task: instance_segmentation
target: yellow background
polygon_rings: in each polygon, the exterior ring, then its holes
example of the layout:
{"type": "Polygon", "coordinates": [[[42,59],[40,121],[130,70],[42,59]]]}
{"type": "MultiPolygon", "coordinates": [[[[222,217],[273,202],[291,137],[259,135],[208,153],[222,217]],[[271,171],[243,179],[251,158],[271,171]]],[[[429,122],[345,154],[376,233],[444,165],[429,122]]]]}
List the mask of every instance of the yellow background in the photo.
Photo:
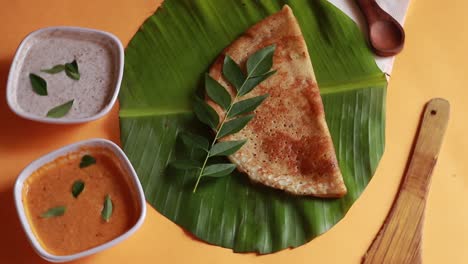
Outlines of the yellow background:
{"type": "MultiPolygon", "coordinates": [[[[386,149],[376,174],[361,197],[353,206],[345,218],[327,233],[307,244],[298,248],[264,256],[252,254],[235,254],[228,250],[198,241],[151,208],[142,228],[128,240],[109,250],[76,262],[79,263],[285,263],[358,263],[381,225],[390,207],[402,176],[410,148],[424,103],[433,97],[443,97],[449,100],[452,106],[451,118],[438,163],[433,175],[427,206],[423,235],[423,257],[426,263],[468,263],[468,140],[467,136],[468,108],[468,21],[467,17],[468,1],[464,0],[441,1],[437,0],[420,0],[411,2],[406,24],[407,40],[405,50],[397,58],[388,91],[387,112],[386,149]]],[[[106,117],[98,121],[80,125],[58,126],[37,123],[19,118],[8,109],[5,97],[7,75],[16,47],[27,33],[42,27],[57,25],[70,25],[97,28],[115,33],[126,45],[143,21],[155,11],[160,0],[82,0],[78,1],[60,0],[0,0],[0,263],[42,263],[29,245],[19,223],[13,203],[12,189],[16,176],[28,163],[46,153],[67,144],[93,137],[104,137],[119,142],[118,106],[106,117]]]]}

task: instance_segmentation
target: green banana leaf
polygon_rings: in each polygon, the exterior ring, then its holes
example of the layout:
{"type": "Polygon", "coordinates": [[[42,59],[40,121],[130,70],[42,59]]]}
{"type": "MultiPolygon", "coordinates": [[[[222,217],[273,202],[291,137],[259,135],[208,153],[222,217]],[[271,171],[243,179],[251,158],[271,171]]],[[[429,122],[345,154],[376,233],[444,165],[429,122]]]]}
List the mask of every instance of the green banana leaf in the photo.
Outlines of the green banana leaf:
{"type": "Polygon", "coordinates": [[[216,0],[166,0],[153,16],[149,17],[132,39],[126,50],[125,72],[120,97],[121,138],[124,149],[138,173],[148,201],[161,213],[203,241],[232,249],[236,252],[249,252],[270,253],[286,248],[300,246],[328,230],[342,218],[370,181],[383,152],[384,140],[386,81],[384,74],[377,67],[362,34],[354,22],[326,0],[299,0],[295,1],[265,0],[222,1],[216,0]],[[185,156],[195,157],[198,152],[181,149],[177,133],[184,130],[210,132],[196,122],[191,110],[191,102],[195,91],[202,85],[203,75],[220,52],[248,28],[263,18],[281,9],[284,4],[290,5],[299,22],[309,49],[323,99],[326,116],[348,192],[342,199],[319,199],[308,197],[297,197],[276,190],[251,183],[245,175],[235,172],[230,176],[214,180],[203,180],[196,193],[192,193],[194,176],[187,172],[183,176],[165,166],[176,157],[185,156]]]}

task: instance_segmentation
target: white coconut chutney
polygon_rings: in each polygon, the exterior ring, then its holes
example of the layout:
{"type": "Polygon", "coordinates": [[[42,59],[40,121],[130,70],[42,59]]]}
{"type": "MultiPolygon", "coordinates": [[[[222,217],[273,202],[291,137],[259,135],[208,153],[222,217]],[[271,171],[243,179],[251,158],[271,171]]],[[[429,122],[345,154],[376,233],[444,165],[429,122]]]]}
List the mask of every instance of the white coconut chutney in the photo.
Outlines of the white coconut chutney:
{"type": "Polygon", "coordinates": [[[104,36],[90,32],[83,32],[55,30],[46,31],[36,35],[28,41],[18,59],[22,61],[18,66],[16,76],[15,102],[22,111],[38,116],[45,117],[49,110],[70,100],[74,99],[74,103],[71,109],[63,118],[84,118],[94,116],[109,104],[116,88],[117,77],[119,69],[119,62],[116,53],[115,43],[104,36]],[[67,76],[65,71],[55,74],[41,73],[41,69],[48,69],[58,64],[72,63],[73,59],[77,61],[80,75],[80,80],[74,80],[67,76]],[[33,91],[29,76],[30,72],[39,75],[47,82],[48,96],[40,96],[33,91]]]}

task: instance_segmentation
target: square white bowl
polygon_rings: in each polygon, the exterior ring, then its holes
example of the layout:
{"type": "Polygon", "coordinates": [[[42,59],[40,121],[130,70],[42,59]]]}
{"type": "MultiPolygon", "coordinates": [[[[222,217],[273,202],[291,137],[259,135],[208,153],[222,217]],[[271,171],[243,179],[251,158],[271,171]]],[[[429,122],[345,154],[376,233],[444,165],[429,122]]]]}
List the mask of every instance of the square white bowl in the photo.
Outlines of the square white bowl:
{"type": "Polygon", "coordinates": [[[107,114],[115,103],[117,99],[120,88],[123,75],[124,63],[124,49],[120,40],[114,35],[108,32],[92,29],[77,27],[60,26],[56,27],[49,27],[40,29],[32,32],[25,37],[17,49],[9,72],[7,84],[7,102],[11,110],[16,114],[24,118],[40,122],[58,124],[71,124],[82,123],[92,121],[100,118],[107,114]],[[89,41],[94,40],[102,40],[107,42],[113,57],[116,64],[114,68],[114,82],[115,86],[111,95],[109,95],[109,99],[105,105],[101,110],[92,116],[80,118],[53,118],[34,114],[23,110],[17,101],[17,90],[19,75],[25,61],[25,58],[32,46],[43,40],[42,36],[54,36],[59,35],[80,37],[89,41]]]}
{"type": "Polygon", "coordinates": [[[97,253],[113,246],[121,242],[126,239],[141,227],[146,215],[146,205],[144,193],[137,175],[132,165],[122,150],[114,143],[108,140],[102,139],[91,139],[89,140],[81,141],[61,148],[45,155],[29,164],[19,175],[15,183],[14,190],[14,198],[17,211],[22,225],[30,242],[37,253],[43,258],[51,262],[63,262],[70,261],[97,253]],[[117,157],[127,172],[134,189],[133,193],[137,196],[136,199],[140,207],[140,214],[137,221],[134,226],[121,235],[114,239],[98,246],[70,255],[55,255],[50,253],[42,247],[33,231],[30,223],[26,215],[23,200],[22,194],[24,183],[31,174],[44,165],[56,159],[69,153],[78,151],[84,146],[93,147],[93,146],[102,147],[111,150],[117,157]]]}

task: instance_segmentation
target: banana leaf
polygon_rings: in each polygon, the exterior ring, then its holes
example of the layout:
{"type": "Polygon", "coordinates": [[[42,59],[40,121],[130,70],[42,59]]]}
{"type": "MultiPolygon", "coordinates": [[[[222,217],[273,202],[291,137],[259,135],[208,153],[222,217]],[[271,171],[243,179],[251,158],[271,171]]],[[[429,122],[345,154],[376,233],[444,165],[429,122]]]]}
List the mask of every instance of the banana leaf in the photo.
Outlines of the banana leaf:
{"type": "Polygon", "coordinates": [[[325,232],[342,219],[353,203],[361,194],[372,177],[383,152],[384,142],[386,78],[378,68],[362,34],[354,22],[326,0],[298,0],[294,1],[266,0],[221,1],[217,0],[166,0],[156,13],[147,19],[127,46],[124,78],[120,98],[121,141],[124,149],[137,171],[148,201],[159,212],[203,241],[242,252],[270,253],[290,247],[297,247],[325,232]],[[348,193],[342,199],[319,199],[308,197],[297,197],[276,190],[251,183],[246,176],[238,172],[223,178],[203,181],[196,193],[192,193],[194,174],[187,171],[182,175],[166,165],[176,157],[183,156],[195,157],[198,151],[181,149],[177,135],[180,131],[195,130],[210,134],[209,130],[198,125],[192,113],[191,106],[194,92],[202,85],[203,75],[220,52],[248,28],[263,18],[279,10],[285,4],[290,5],[298,19],[309,49],[323,99],[326,116],[348,193]]]}

